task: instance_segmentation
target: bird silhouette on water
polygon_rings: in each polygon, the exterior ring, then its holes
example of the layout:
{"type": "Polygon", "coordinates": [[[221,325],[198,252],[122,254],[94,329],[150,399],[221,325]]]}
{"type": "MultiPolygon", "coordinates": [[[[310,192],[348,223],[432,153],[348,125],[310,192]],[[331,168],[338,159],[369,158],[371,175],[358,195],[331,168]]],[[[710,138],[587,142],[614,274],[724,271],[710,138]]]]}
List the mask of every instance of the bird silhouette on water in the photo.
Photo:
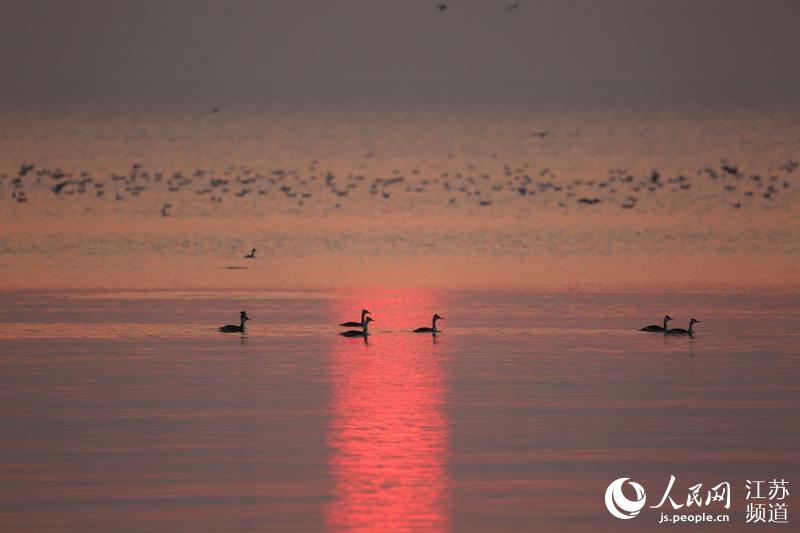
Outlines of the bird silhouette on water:
{"type": "Polygon", "coordinates": [[[365,309],[362,309],[361,314],[361,320],[358,322],[352,321],[340,323],[339,326],[344,327],[363,327],[366,322],[367,315],[371,312],[365,309]]]}
{"type": "Polygon", "coordinates": [[[370,323],[374,320],[370,317],[367,317],[364,321],[363,325],[361,325],[362,330],[351,330],[345,331],[340,333],[341,336],[348,337],[361,337],[365,338],[369,336],[368,328],[370,323]]]}
{"type": "Polygon", "coordinates": [[[674,328],[670,329],[665,332],[666,335],[675,336],[686,336],[693,337],[694,334],[693,327],[695,323],[700,323],[700,321],[695,319],[696,318],[691,318],[690,320],[688,329],[678,328],[674,328]]]}
{"type": "Polygon", "coordinates": [[[245,322],[250,320],[245,310],[240,312],[240,325],[226,325],[218,328],[218,331],[225,333],[245,333],[245,322]]]}
{"type": "Polygon", "coordinates": [[[640,331],[647,332],[667,332],[667,325],[669,321],[674,320],[669,315],[665,315],[663,319],[663,325],[659,325],[655,324],[646,326],[638,330],[640,331]]]}
{"type": "Polygon", "coordinates": [[[435,335],[441,331],[437,327],[437,320],[443,320],[443,317],[439,316],[438,314],[434,314],[432,318],[432,327],[421,327],[414,330],[414,333],[431,333],[435,335]]]}

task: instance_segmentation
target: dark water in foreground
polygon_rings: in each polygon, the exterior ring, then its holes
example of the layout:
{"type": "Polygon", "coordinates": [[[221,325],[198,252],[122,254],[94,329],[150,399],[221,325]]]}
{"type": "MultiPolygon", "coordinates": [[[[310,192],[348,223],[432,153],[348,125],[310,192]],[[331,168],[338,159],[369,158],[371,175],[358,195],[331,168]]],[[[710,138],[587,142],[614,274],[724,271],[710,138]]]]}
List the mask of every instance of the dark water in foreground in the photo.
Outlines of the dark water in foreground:
{"type": "MultiPolygon", "coordinates": [[[[800,424],[799,297],[782,293],[589,294],[395,290],[351,293],[297,292],[2,292],[0,300],[0,531],[302,531],[331,530],[582,531],[659,530],[660,509],[646,508],[632,521],[610,517],[603,494],[612,480],[628,476],[647,488],[647,506],[658,504],[672,474],[677,476],[672,498],[685,503],[689,487],[702,482],[704,490],[725,480],[733,486],[729,512],[712,503],[702,511],[730,514],[731,523],[713,530],[753,530],[745,521],[745,479],[800,481],[800,424]],[[656,322],[667,311],[682,328],[691,316],[701,320],[694,339],[638,333],[635,328],[656,322]],[[362,305],[373,311],[376,321],[370,343],[336,336],[336,322],[355,319],[362,305]],[[217,334],[214,327],[233,321],[242,307],[253,317],[247,336],[217,334]],[[427,323],[434,310],[445,317],[438,339],[405,332],[427,323]]],[[[788,497],[790,525],[798,499],[788,497]]]]}

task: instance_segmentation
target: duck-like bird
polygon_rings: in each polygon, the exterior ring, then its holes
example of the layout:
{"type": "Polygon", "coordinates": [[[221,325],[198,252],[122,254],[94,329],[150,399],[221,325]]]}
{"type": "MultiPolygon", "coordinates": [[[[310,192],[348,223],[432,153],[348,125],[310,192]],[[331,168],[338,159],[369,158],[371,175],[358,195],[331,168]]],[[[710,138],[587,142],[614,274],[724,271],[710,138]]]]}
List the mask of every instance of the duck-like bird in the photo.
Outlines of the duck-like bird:
{"type": "Polygon", "coordinates": [[[694,318],[690,318],[689,329],[678,328],[674,328],[670,329],[665,332],[666,335],[674,335],[678,336],[679,335],[688,336],[692,337],[694,333],[693,330],[693,325],[696,323],[700,323],[700,321],[694,318]]]}
{"type": "Polygon", "coordinates": [[[368,324],[374,320],[370,317],[366,317],[366,318],[362,326],[360,324],[361,330],[350,330],[342,332],[339,334],[345,337],[363,337],[365,338],[369,336],[368,327],[370,325],[368,324]]]}
{"type": "Polygon", "coordinates": [[[229,333],[245,333],[245,322],[250,320],[246,312],[247,311],[240,311],[240,325],[226,325],[218,328],[218,332],[229,333]]]}
{"type": "Polygon", "coordinates": [[[365,317],[371,313],[367,310],[362,308],[361,315],[361,320],[358,322],[353,321],[340,323],[339,326],[344,327],[363,327],[365,323],[365,317]]]}
{"type": "Polygon", "coordinates": [[[441,331],[436,327],[437,320],[441,320],[444,318],[434,313],[432,320],[432,327],[421,327],[414,330],[415,333],[431,333],[435,334],[441,331]]]}
{"type": "Polygon", "coordinates": [[[668,315],[665,315],[663,319],[663,326],[657,325],[649,325],[639,329],[639,331],[648,332],[667,332],[667,323],[674,319],[668,315]]]}
{"type": "Polygon", "coordinates": [[[254,248],[252,248],[251,252],[248,254],[243,257],[245,258],[255,258],[256,256],[256,249],[254,248]]]}

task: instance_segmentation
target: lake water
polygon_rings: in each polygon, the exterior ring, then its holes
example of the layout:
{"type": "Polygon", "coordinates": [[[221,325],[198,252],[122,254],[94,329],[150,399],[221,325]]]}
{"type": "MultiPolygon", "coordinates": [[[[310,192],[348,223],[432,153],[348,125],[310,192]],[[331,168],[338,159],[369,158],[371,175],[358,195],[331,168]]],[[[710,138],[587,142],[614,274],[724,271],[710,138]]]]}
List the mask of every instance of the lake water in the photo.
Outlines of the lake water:
{"type": "Polygon", "coordinates": [[[608,483],[629,476],[648,487],[648,502],[655,503],[673,474],[677,502],[693,484],[732,483],[731,530],[745,530],[745,479],[800,479],[800,457],[797,453],[800,401],[797,392],[800,306],[796,296],[777,293],[607,293],[399,290],[343,292],[83,291],[3,292],[0,307],[0,366],[0,524],[7,531],[240,531],[339,530],[512,531],[659,530],[657,509],[646,509],[630,523],[610,518],[602,499],[608,483]],[[692,315],[702,320],[694,339],[636,332],[637,327],[657,320],[665,310],[684,320],[692,315]],[[336,322],[356,317],[363,304],[375,314],[374,332],[368,341],[338,337],[336,322]],[[252,319],[246,335],[217,334],[220,316],[234,317],[245,307],[252,319]],[[437,338],[408,331],[429,321],[429,309],[446,317],[437,338]]]}
{"type": "Polygon", "coordinates": [[[206,103],[189,100],[44,104],[0,102],[0,273],[5,288],[348,288],[360,286],[533,289],[550,288],[632,289],[668,286],[683,289],[798,286],[800,159],[800,106],[795,102],[697,102],[693,101],[535,102],[527,98],[447,98],[223,101],[217,114],[206,103]],[[252,247],[258,248],[258,262],[240,261],[252,247]]]}
{"type": "MultiPolygon", "coordinates": [[[[23,102],[0,103],[0,531],[647,531],[679,526],[659,524],[661,513],[727,515],[731,523],[701,525],[712,530],[746,530],[747,480],[800,482],[800,352],[800,262],[800,108],[794,102],[533,102],[519,98],[301,101],[299,100],[23,102]],[[645,487],[647,507],[630,520],[615,519],[605,507],[606,487],[621,477],[645,487]],[[699,318],[693,339],[637,332],[667,313],[682,327],[699,318]],[[375,319],[369,340],[339,337],[337,323],[356,319],[365,306],[375,319]],[[700,482],[699,496],[723,481],[731,484],[729,510],[717,502],[687,506],[687,494],[700,482]],[[244,308],[251,318],[246,335],[217,333],[217,326],[234,322],[244,308]],[[412,334],[435,313],[443,316],[441,335],[412,334]],[[657,505],[674,474],[671,496],[681,509],[657,505]]],[[[796,496],[788,496],[789,524],[795,524],[796,496]]],[[[621,495],[634,500],[633,485],[624,485],[621,495]]]]}

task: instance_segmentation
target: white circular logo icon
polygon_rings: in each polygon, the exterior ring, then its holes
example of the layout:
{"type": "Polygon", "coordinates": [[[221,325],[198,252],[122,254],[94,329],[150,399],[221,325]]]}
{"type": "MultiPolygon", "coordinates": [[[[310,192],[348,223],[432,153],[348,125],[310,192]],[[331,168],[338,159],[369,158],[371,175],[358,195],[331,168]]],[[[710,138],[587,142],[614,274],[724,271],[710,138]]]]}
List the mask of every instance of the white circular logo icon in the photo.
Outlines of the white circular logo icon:
{"type": "Polygon", "coordinates": [[[635,492],[636,498],[633,500],[629,499],[623,494],[622,487],[629,478],[620,478],[610,483],[605,494],[605,501],[608,511],[617,518],[622,519],[631,519],[638,515],[641,510],[644,506],[646,501],[646,496],[644,488],[638,483],[631,481],[628,482],[635,492]]]}

